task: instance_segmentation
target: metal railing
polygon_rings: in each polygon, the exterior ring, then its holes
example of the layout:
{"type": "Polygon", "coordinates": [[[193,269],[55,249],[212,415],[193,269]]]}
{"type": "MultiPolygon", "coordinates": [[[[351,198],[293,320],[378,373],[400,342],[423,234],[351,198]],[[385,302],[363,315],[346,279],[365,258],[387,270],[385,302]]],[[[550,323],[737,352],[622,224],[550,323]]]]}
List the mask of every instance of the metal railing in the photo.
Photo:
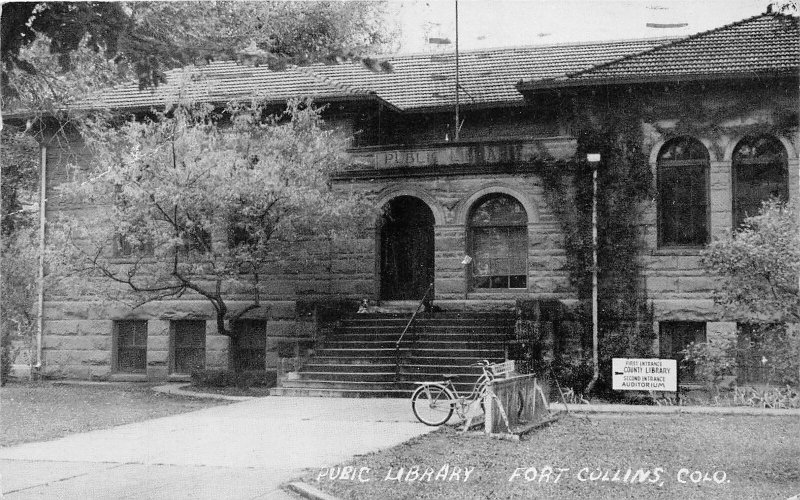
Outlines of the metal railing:
{"type": "Polygon", "coordinates": [[[402,340],[416,318],[421,308],[425,305],[428,295],[433,291],[434,283],[431,283],[423,296],[420,300],[414,312],[396,342],[395,349],[395,383],[399,382],[400,372],[400,347],[402,340]]]}

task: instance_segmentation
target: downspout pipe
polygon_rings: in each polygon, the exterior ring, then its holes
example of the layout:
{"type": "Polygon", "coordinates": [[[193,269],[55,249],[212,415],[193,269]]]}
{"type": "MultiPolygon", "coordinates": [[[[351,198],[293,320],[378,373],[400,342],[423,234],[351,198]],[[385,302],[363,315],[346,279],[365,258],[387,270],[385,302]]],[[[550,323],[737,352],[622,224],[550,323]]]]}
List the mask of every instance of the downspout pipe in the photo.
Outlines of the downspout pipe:
{"type": "Polygon", "coordinates": [[[36,361],[31,372],[31,377],[37,377],[41,377],[42,361],[43,314],[44,310],[44,264],[45,242],[45,231],[46,189],[47,167],[47,147],[42,145],[40,149],[40,181],[39,226],[39,248],[38,271],[38,293],[37,316],[36,351],[36,361]]]}
{"type": "Polygon", "coordinates": [[[600,160],[600,154],[587,154],[587,160],[592,166],[592,179],[593,185],[592,208],[592,331],[593,353],[593,376],[586,389],[586,395],[590,394],[599,378],[599,343],[598,288],[598,240],[597,221],[598,217],[597,212],[597,187],[598,167],[600,160]]]}

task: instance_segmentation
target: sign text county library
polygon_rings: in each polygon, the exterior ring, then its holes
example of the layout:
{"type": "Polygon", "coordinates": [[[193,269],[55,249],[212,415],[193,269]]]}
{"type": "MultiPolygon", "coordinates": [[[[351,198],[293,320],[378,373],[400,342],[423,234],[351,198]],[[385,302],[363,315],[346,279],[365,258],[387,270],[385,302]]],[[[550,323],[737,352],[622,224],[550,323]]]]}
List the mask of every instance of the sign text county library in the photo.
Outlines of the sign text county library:
{"type": "Polygon", "coordinates": [[[677,391],[677,361],[673,359],[646,359],[612,358],[612,386],[614,390],[672,391],[677,391]]]}

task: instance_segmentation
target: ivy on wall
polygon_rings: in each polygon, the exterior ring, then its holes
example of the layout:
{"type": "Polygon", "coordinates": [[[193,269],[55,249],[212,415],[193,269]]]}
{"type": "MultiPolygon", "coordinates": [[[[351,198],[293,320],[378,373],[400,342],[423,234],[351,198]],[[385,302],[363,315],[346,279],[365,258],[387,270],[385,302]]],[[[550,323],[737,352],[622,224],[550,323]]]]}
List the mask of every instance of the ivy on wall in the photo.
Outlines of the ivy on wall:
{"type": "Polygon", "coordinates": [[[748,88],[678,88],[571,96],[573,134],[577,137],[577,152],[570,162],[542,160],[536,163],[536,171],[543,181],[548,204],[553,209],[565,236],[564,244],[570,281],[578,293],[579,306],[575,312],[584,324],[583,347],[585,364],[591,351],[592,233],[592,167],[585,161],[587,153],[600,153],[602,159],[598,167],[598,271],[601,374],[610,379],[610,357],[651,357],[655,338],[652,309],[648,301],[641,259],[645,249],[643,216],[656,197],[653,174],[643,147],[649,149],[656,140],[688,135],[708,140],[716,157],[721,159],[729,141],[742,136],[768,134],[792,137],[798,129],[798,112],[786,107],[784,101],[796,102],[797,87],[784,87],[767,92],[759,84],[748,88]]]}
{"type": "MultiPolygon", "coordinates": [[[[591,377],[591,370],[576,370],[576,365],[591,363],[592,269],[592,216],[593,196],[592,167],[586,160],[587,153],[599,153],[597,201],[598,223],[598,308],[601,355],[601,374],[605,375],[606,389],[610,384],[610,361],[612,357],[651,357],[655,334],[653,330],[652,309],[648,304],[641,259],[644,248],[642,217],[655,195],[653,177],[647,158],[642,151],[641,103],[629,101],[624,105],[599,110],[589,102],[576,104],[575,122],[583,125],[577,133],[577,150],[573,159],[568,162],[543,160],[536,163],[537,174],[542,178],[548,204],[554,211],[563,232],[570,282],[577,291],[580,304],[574,313],[583,324],[583,360],[567,360],[553,367],[557,376],[578,372],[591,377]]],[[[579,388],[587,381],[571,380],[579,388]]]]}

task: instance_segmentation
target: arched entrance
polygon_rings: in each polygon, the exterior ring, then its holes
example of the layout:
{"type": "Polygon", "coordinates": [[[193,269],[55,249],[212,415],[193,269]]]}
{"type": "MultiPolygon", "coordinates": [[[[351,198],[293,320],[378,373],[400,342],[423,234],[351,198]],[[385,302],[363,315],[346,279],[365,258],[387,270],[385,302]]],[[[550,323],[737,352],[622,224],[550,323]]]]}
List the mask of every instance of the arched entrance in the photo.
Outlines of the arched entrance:
{"type": "Polygon", "coordinates": [[[434,278],[434,215],[430,208],[420,199],[410,196],[398,196],[386,204],[380,224],[380,299],[385,300],[420,300],[434,278]]]}

